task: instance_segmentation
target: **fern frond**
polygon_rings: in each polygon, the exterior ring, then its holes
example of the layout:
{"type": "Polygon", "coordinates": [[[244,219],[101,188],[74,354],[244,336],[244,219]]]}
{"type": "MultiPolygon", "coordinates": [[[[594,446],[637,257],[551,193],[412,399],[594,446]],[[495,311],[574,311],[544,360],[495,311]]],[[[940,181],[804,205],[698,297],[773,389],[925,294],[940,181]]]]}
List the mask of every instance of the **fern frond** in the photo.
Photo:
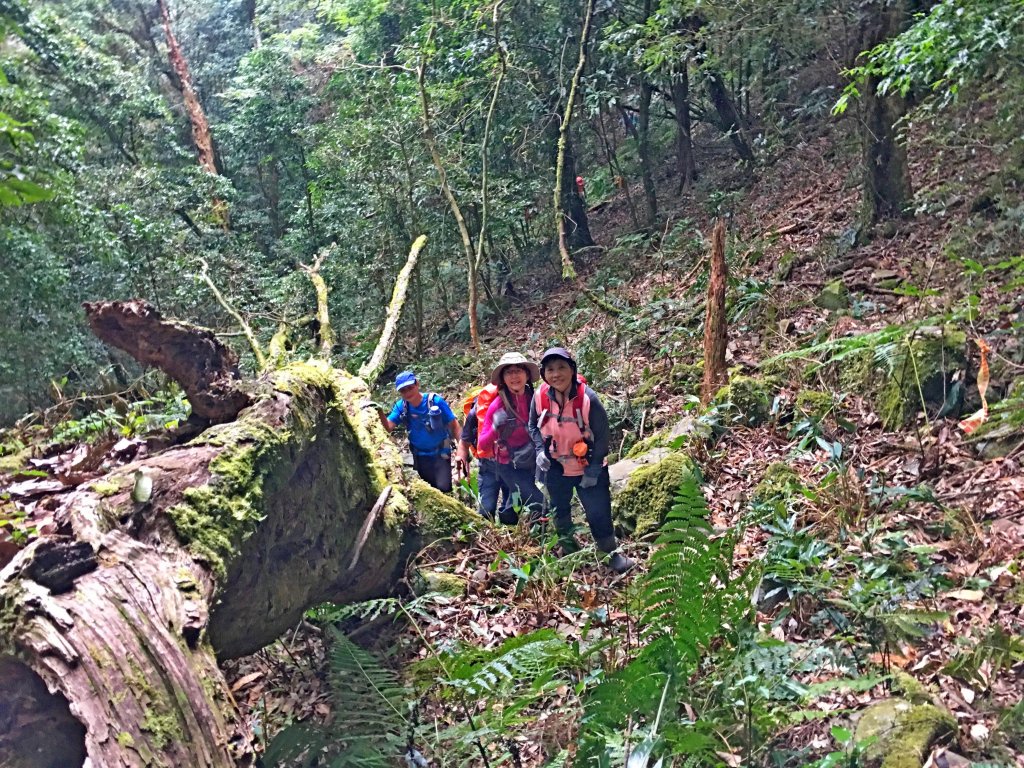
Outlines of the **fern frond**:
{"type": "Polygon", "coordinates": [[[524,635],[508,639],[496,649],[474,659],[468,654],[459,654],[453,660],[445,684],[474,696],[493,693],[499,689],[513,684],[539,690],[560,668],[577,657],[572,647],[552,630],[543,629],[524,635]]]}

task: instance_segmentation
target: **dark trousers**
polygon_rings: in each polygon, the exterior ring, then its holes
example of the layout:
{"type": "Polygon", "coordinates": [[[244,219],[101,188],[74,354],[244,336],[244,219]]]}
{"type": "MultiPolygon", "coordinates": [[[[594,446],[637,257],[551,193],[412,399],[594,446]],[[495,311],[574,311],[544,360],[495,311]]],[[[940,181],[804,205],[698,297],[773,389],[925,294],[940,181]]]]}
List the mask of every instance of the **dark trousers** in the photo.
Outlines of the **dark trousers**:
{"type": "Polygon", "coordinates": [[[452,475],[450,454],[421,455],[413,453],[413,466],[421,478],[431,486],[444,493],[449,493],[452,489],[452,475]]]}
{"type": "Polygon", "coordinates": [[[526,469],[514,469],[511,464],[505,464],[497,463],[498,478],[505,484],[507,491],[499,513],[499,520],[506,524],[515,524],[518,520],[518,515],[515,508],[518,504],[521,511],[527,511],[531,519],[537,518],[543,513],[544,499],[543,493],[536,485],[534,468],[526,469]]]}
{"type": "Polygon", "coordinates": [[[551,467],[547,473],[546,483],[550,499],[550,513],[554,520],[556,530],[562,533],[568,532],[572,527],[571,512],[571,502],[574,488],[582,504],[591,533],[599,548],[614,547],[614,534],[611,513],[610,479],[607,467],[603,468],[596,485],[588,488],[579,487],[583,476],[564,476],[561,463],[553,460],[551,467]]]}
{"type": "Polygon", "coordinates": [[[503,500],[507,500],[510,495],[507,487],[498,475],[498,463],[493,459],[478,459],[478,466],[477,485],[479,496],[479,513],[490,520],[496,515],[498,508],[499,494],[503,500]]]}

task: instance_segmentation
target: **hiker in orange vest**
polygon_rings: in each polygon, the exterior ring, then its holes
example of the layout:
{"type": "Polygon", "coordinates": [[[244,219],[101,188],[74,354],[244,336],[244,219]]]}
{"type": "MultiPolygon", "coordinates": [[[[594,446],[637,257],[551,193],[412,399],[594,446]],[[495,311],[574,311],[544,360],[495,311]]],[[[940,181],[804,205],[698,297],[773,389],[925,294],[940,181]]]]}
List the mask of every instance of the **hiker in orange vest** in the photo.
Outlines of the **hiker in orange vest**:
{"type": "Polygon", "coordinates": [[[463,403],[463,408],[466,418],[462,429],[456,454],[456,465],[458,474],[468,478],[470,453],[476,457],[478,464],[477,483],[478,497],[478,509],[481,515],[490,520],[494,519],[497,513],[499,497],[506,499],[509,495],[508,489],[499,476],[493,450],[484,450],[478,447],[479,427],[491,403],[498,396],[498,387],[490,382],[487,386],[469,393],[463,403]]]}
{"type": "Polygon", "coordinates": [[[548,490],[550,509],[563,551],[570,552],[578,548],[572,533],[571,501],[574,490],[579,498],[598,549],[609,554],[608,566],[618,573],[624,573],[635,565],[634,561],[618,552],[611,516],[610,480],[606,462],[609,446],[609,425],[607,415],[595,392],[578,375],[576,362],[565,348],[555,347],[544,352],[541,363],[542,383],[538,386],[531,403],[528,428],[536,451],[537,470],[548,490]]]}
{"type": "Polygon", "coordinates": [[[532,520],[543,512],[544,498],[535,481],[535,465],[536,453],[527,426],[531,402],[534,394],[533,383],[539,376],[538,366],[519,353],[505,353],[491,374],[491,381],[498,389],[497,395],[489,406],[483,419],[480,423],[478,449],[494,451],[499,478],[506,484],[508,490],[498,515],[500,522],[514,525],[518,520],[517,507],[528,512],[532,520]]]}

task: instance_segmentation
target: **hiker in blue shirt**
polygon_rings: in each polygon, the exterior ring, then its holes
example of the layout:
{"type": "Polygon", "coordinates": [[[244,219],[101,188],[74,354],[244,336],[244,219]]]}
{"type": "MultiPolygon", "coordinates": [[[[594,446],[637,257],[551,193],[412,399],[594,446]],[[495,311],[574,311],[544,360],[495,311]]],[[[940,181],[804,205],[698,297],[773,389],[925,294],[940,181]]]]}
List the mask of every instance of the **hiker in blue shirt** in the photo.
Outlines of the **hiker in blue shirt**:
{"type": "Polygon", "coordinates": [[[446,493],[452,491],[451,450],[452,441],[457,441],[460,433],[460,425],[449,405],[441,395],[434,393],[423,394],[415,374],[411,371],[403,371],[396,376],[395,387],[400,396],[389,414],[378,411],[383,426],[389,433],[401,425],[407,430],[415,468],[422,479],[435,488],[446,493]]]}

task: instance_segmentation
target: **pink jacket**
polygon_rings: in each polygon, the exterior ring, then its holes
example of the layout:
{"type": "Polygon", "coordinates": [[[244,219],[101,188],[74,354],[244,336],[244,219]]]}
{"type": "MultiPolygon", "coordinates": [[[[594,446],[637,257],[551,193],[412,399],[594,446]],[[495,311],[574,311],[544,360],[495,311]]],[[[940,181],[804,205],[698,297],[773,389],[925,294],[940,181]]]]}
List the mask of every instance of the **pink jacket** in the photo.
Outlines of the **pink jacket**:
{"type": "MultiPolygon", "coordinates": [[[[509,435],[504,441],[511,450],[532,442],[526,427],[528,420],[532,394],[528,391],[519,396],[511,395],[511,401],[515,408],[517,417],[514,428],[510,432],[507,426],[501,432],[509,435]]],[[[484,418],[480,424],[480,429],[478,439],[478,448],[491,451],[502,434],[493,427],[493,416],[505,407],[500,397],[495,397],[493,401],[488,408],[484,418]]],[[[508,458],[497,455],[499,463],[508,463],[508,458]]],[[[507,423],[512,424],[511,417],[507,423]]]]}

